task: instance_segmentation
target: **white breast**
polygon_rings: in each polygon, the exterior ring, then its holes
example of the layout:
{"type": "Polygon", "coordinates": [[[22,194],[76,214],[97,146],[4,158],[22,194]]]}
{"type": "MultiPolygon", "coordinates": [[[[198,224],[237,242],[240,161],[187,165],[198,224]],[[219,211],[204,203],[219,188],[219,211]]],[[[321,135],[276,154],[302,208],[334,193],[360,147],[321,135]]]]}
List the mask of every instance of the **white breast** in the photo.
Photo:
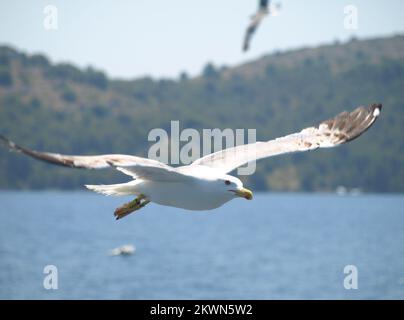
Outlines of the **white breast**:
{"type": "Polygon", "coordinates": [[[197,181],[191,184],[187,183],[173,182],[166,182],[146,181],[138,186],[138,190],[146,195],[151,201],[162,205],[169,206],[191,210],[210,210],[219,207],[233,198],[231,193],[227,194],[225,193],[217,192],[209,186],[208,182],[201,183],[197,181]]]}

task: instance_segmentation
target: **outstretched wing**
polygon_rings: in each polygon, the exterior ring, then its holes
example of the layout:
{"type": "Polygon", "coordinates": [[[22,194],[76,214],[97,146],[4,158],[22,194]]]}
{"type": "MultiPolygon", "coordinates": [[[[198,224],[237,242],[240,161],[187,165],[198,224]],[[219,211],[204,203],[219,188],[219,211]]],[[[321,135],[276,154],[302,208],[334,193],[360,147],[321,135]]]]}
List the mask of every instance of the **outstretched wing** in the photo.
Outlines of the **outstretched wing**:
{"type": "Polygon", "coordinates": [[[128,155],[116,154],[112,154],[88,156],[66,155],[55,153],[41,152],[33,150],[20,146],[0,134],[0,143],[8,147],[12,151],[21,153],[42,161],[66,167],[88,169],[101,169],[113,166],[128,166],[138,164],[143,164],[153,166],[165,167],[172,168],[158,161],[145,158],[128,155]]]}
{"type": "Polygon", "coordinates": [[[251,18],[250,24],[248,26],[246,30],[243,45],[243,51],[247,51],[249,48],[252,37],[256,31],[261,22],[265,17],[268,13],[268,1],[266,0],[260,0],[259,3],[258,10],[251,18]]]}
{"type": "Polygon", "coordinates": [[[39,160],[54,164],[73,168],[92,169],[114,168],[134,178],[157,181],[177,181],[189,179],[189,176],[179,172],[174,168],[156,160],[128,155],[114,154],[87,156],[65,155],[61,154],[35,151],[18,145],[0,134],[0,143],[7,146],[12,151],[19,152],[39,160]]]}
{"type": "Polygon", "coordinates": [[[238,146],[213,153],[194,161],[191,165],[202,165],[218,169],[227,173],[249,162],[268,157],[292,152],[313,150],[319,148],[323,148],[334,147],[352,140],[358,137],[368,129],[375,121],[379,115],[382,107],[382,104],[373,104],[368,107],[359,107],[350,113],[343,112],[331,119],[324,121],[317,127],[310,127],[305,129],[300,132],[289,135],[266,142],[259,142],[238,146]]]}
{"type": "Polygon", "coordinates": [[[243,44],[243,50],[246,51],[249,49],[250,44],[252,37],[256,31],[261,21],[264,17],[266,15],[263,15],[263,14],[259,12],[253,16],[250,23],[247,28],[246,31],[243,44]]]}
{"type": "Polygon", "coordinates": [[[243,43],[243,50],[244,52],[248,51],[251,39],[254,32],[255,32],[256,26],[254,26],[250,25],[247,29],[245,35],[243,43]]]}

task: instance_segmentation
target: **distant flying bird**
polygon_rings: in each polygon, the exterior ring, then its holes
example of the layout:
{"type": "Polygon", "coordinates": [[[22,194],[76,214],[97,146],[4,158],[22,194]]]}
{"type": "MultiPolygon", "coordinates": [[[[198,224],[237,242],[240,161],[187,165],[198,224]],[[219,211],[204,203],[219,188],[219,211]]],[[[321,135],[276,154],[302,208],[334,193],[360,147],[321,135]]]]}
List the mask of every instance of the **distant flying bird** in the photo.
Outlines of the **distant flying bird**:
{"type": "Polygon", "coordinates": [[[256,31],[259,25],[264,18],[269,14],[274,16],[278,15],[280,7],[280,4],[277,4],[275,8],[270,6],[270,1],[266,0],[260,0],[257,12],[251,17],[251,20],[249,25],[247,28],[244,39],[243,46],[243,51],[246,52],[249,48],[251,40],[253,35],[256,31]]]}
{"type": "Polygon", "coordinates": [[[243,187],[243,183],[236,177],[228,174],[235,169],[252,161],[264,158],[287,153],[312,150],[323,148],[334,147],[357,138],[373,124],[381,112],[382,104],[373,104],[368,107],[359,107],[350,113],[343,112],[331,119],[325,121],[316,127],[310,127],[296,133],[265,142],[258,142],[226,149],[210,154],[198,159],[189,165],[175,168],[158,161],[129,155],[114,154],[89,156],[76,156],[34,151],[20,146],[0,135],[0,141],[11,150],[16,151],[40,160],[68,167],[91,169],[114,168],[133,178],[131,182],[109,185],[85,185],[89,189],[107,195],[123,196],[130,195],[137,195],[136,199],[117,209],[114,214],[117,220],[139,209],[152,202],[162,205],[193,210],[209,210],[217,208],[229,201],[238,197],[251,200],[253,196],[251,191],[243,187]]]}

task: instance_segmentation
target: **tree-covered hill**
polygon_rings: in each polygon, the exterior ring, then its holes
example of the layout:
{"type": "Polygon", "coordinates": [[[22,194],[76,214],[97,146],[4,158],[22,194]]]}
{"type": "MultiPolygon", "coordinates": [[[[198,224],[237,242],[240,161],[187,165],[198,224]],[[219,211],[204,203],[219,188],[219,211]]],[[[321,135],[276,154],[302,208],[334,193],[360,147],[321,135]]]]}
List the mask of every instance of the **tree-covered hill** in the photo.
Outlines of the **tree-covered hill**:
{"type": "MultiPolygon", "coordinates": [[[[243,178],[250,187],[260,190],[334,190],[337,186],[358,187],[366,191],[383,192],[404,192],[404,35],[389,38],[368,40],[353,40],[347,43],[275,53],[236,67],[216,67],[208,63],[199,77],[191,78],[182,73],[178,80],[145,78],[128,81],[109,79],[103,72],[90,68],[83,70],[69,64],[54,64],[42,55],[29,55],[5,46],[0,47],[0,133],[31,148],[72,154],[129,153],[144,156],[153,143],[147,140],[149,131],[154,128],[170,129],[170,120],[179,120],[182,128],[234,128],[257,129],[257,139],[265,140],[296,131],[347,110],[374,102],[382,102],[384,106],[380,119],[368,132],[357,140],[339,148],[285,156],[259,161],[256,174],[243,178]]],[[[55,167],[7,152],[3,147],[0,151],[0,189],[54,188],[69,189],[82,187],[83,183],[126,181],[127,177],[111,172],[90,172],[55,167]]]]}

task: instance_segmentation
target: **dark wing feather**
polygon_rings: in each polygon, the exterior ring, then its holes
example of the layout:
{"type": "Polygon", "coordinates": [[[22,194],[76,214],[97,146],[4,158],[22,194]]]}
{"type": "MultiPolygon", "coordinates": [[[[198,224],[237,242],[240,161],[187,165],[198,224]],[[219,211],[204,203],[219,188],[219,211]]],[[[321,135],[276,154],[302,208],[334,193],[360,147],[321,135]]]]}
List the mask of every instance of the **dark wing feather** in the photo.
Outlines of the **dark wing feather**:
{"type": "Polygon", "coordinates": [[[6,146],[12,151],[18,152],[39,160],[50,163],[62,166],[74,168],[93,169],[99,169],[108,168],[112,166],[119,166],[121,167],[137,165],[144,166],[154,166],[169,169],[170,167],[156,160],[128,155],[116,154],[97,155],[89,156],[66,155],[55,153],[41,152],[29,149],[16,144],[0,134],[0,143],[6,146]]]}

